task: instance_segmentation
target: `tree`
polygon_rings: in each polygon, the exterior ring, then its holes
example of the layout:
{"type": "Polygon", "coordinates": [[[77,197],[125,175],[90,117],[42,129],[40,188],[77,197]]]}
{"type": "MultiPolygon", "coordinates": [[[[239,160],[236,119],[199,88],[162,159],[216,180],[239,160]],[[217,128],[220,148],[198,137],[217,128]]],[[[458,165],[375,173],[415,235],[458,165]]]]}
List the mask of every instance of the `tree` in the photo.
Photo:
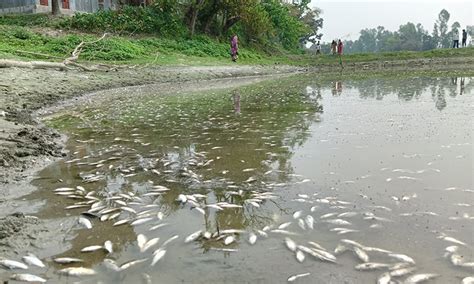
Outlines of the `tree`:
{"type": "Polygon", "coordinates": [[[195,32],[195,28],[199,12],[203,7],[206,1],[204,0],[191,0],[189,4],[187,5],[189,5],[188,9],[186,13],[187,24],[189,29],[190,35],[193,36],[195,32]]]}
{"type": "Polygon", "coordinates": [[[438,26],[439,37],[440,47],[445,48],[449,47],[451,42],[451,41],[448,34],[448,23],[450,16],[449,12],[447,10],[443,9],[444,10],[441,10],[438,16],[438,20],[436,22],[437,28],[438,26]]]}
{"type": "Polygon", "coordinates": [[[51,0],[52,4],[52,14],[54,15],[58,15],[60,14],[59,1],[60,0],[51,0]]]}

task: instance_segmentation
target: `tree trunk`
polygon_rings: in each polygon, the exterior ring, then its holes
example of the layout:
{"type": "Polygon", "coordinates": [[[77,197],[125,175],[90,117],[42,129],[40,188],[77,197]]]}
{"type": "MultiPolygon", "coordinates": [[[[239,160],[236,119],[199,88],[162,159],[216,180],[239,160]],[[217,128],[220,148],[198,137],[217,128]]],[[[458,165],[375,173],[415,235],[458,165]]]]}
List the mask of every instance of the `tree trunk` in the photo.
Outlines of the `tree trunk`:
{"type": "Polygon", "coordinates": [[[60,14],[59,1],[61,0],[51,0],[52,4],[52,14],[54,15],[58,15],[60,14]]]}
{"type": "Polygon", "coordinates": [[[223,27],[223,34],[226,34],[229,29],[239,21],[240,21],[241,17],[239,16],[233,16],[235,17],[228,18],[225,23],[223,27]]]}

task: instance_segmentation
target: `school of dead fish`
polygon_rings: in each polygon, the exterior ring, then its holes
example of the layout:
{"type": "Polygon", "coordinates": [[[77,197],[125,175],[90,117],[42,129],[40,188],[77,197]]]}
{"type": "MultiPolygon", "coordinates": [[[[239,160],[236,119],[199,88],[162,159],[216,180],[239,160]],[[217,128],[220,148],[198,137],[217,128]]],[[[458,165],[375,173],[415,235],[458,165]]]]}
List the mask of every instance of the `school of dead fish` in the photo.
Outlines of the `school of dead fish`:
{"type": "MultiPolygon", "coordinates": [[[[237,253],[238,249],[233,244],[246,241],[250,246],[257,245],[270,237],[281,238],[281,242],[298,263],[313,261],[334,264],[338,263],[338,257],[352,257],[356,263],[353,269],[363,272],[369,271],[378,273],[375,283],[419,283],[440,277],[438,273],[419,269],[414,258],[406,254],[383,248],[372,247],[342,235],[353,235],[362,231],[354,226],[353,218],[359,218],[371,223],[370,228],[383,228],[383,224],[389,224],[392,220],[386,217],[377,215],[372,211],[355,211],[351,209],[352,202],[343,200],[332,196],[321,197],[317,194],[298,194],[292,201],[311,205],[305,210],[299,210],[292,213],[292,219],[282,223],[268,225],[263,228],[246,230],[236,229],[224,229],[213,232],[202,230],[191,232],[185,236],[174,235],[165,239],[158,237],[149,238],[145,232],[137,235],[136,244],[143,257],[120,264],[107,256],[101,265],[114,272],[123,272],[136,266],[146,264],[152,267],[158,265],[173,251],[171,244],[180,241],[184,244],[209,241],[222,243],[222,247],[214,250],[237,253]],[[306,231],[326,230],[342,237],[333,248],[324,247],[315,240],[297,241],[306,231]],[[320,208],[330,209],[329,213],[318,213],[320,208]]],[[[77,225],[89,230],[103,222],[109,222],[113,226],[148,226],[149,233],[168,225],[165,212],[161,212],[155,201],[172,191],[171,186],[158,185],[149,180],[149,187],[145,193],[125,192],[118,192],[103,194],[85,189],[86,184],[106,179],[106,172],[98,170],[79,174],[85,186],[61,187],[52,190],[55,194],[74,201],[66,206],[64,210],[74,210],[78,209],[83,211],[77,219],[77,225]]],[[[182,192],[174,201],[205,216],[211,211],[221,211],[230,208],[243,208],[251,207],[258,209],[268,201],[281,198],[271,190],[288,184],[265,183],[254,174],[242,183],[248,187],[244,190],[236,184],[224,179],[220,180],[227,186],[226,196],[239,196],[243,202],[237,203],[219,202],[209,203],[207,194],[182,192]],[[257,183],[267,190],[249,190],[250,186],[257,183]]],[[[199,172],[200,169],[210,168],[215,160],[206,158],[206,152],[196,152],[182,164],[167,158],[159,158],[152,161],[142,161],[141,170],[160,176],[166,176],[165,181],[169,184],[177,183],[184,178],[193,183],[208,183],[199,172]]],[[[47,282],[46,278],[28,273],[21,273],[33,266],[44,271],[48,268],[44,261],[30,253],[17,260],[0,258],[0,267],[13,271],[10,278],[16,281],[40,283],[47,282]]],[[[437,238],[448,244],[442,257],[453,265],[468,272],[474,270],[474,259],[470,260],[464,257],[463,250],[470,245],[442,232],[437,238]]],[[[140,167],[133,166],[123,167],[114,165],[113,161],[120,160],[120,148],[112,148],[107,153],[119,153],[94,162],[83,162],[91,156],[71,159],[65,163],[102,169],[115,170],[124,178],[130,178],[138,174],[140,167]]],[[[58,274],[79,277],[96,275],[97,271],[92,268],[82,267],[83,259],[75,257],[57,257],[49,261],[68,266],[57,271],[58,274]]],[[[92,244],[81,249],[81,253],[92,253],[103,250],[108,256],[114,253],[114,245],[110,240],[100,244],[92,244]]],[[[440,171],[436,169],[413,171],[393,168],[392,172],[404,174],[397,179],[414,180],[418,178],[407,175],[418,174],[427,171],[440,171]]],[[[150,145],[140,140],[141,134],[132,134],[130,138],[115,137],[113,142],[134,142],[146,146],[150,145]]],[[[417,197],[416,193],[409,195],[389,197],[397,204],[417,197]]],[[[310,272],[290,275],[286,281],[291,282],[311,276],[310,272]]],[[[400,216],[427,215],[438,216],[433,212],[400,213],[400,216]]],[[[467,276],[461,279],[462,284],[474,283],[474,276],[467,276]]],[[[388,212],[393,210],[384,206],[376,206],[372,209],[388,212]]],[[[255,172],[256,168],[246,168],[241,171],[250,174],[255,172]]],[[[147,283],[152,283],[151,276],[144,274],[147,283]]],[[[460,203],[456,206],[467,207],[472,205],[467,203],[460,203]]],[[[297,184],[309,182],[309,179],[300,179],[297,184]]],[[[210,150],[221,150],[222,146],[214,146],[210,150]]],[[[462,218],[469,219],[474,218],[468,215],[462,218]]],[[[272,136],[263,137],[271,141],[272,136]]],[[[222,175],[229,174],[227,169],[222,175]]],[[[274,143],[266,142],[271,147],[274,143]]],[[[268,176],[272,171],[263,174],[268,176]]],[[[362,199],[368,197],[361,194],[362,199]]],[[[92,141],[77,141],[86,143],[92,141]]]]}

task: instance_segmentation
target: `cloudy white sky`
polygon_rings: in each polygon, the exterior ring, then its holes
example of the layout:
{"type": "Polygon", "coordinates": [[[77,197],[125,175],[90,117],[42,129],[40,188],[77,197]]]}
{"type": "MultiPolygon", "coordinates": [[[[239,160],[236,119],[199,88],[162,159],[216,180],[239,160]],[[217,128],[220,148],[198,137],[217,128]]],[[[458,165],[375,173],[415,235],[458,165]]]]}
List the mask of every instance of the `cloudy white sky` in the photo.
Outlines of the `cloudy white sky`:
{"type": "Polygon", "coordinates": [[[358,38],[360,30],[366,28],[374,28],[380,25],[391,31],[397,30],[400,25],[408,22],[421,23],[426,30],[432,32],[434,23],[439,13],[443,8],[447,10],[451,16],[448,24],[458,21],[464,29],[466,25],[473,25],[474,21],[473,17],[474,13],[474,1],[458,0],[404,0],[400,1],[388,0],[312,0],[311,5],[319,8],[323,10],[324,26],[322,31],[323,35],[322,41],[326,42],[336,38],[350,39],[354,40],[358,38]]]}

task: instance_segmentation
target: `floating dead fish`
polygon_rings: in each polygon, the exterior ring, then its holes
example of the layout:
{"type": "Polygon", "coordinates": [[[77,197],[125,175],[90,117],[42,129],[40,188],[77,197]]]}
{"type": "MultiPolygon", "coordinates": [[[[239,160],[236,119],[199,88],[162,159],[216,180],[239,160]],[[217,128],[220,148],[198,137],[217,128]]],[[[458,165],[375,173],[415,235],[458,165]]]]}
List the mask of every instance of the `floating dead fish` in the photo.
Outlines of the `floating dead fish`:
{"type": "Polygon", "coordinates": [[[9,269],[28,269],[28,266],[21,262],[13,260],[4,259],[0,259],[0,266],[2,266],[9,269]]]}
{"type": "Polygon", "coordinates": [[[362,249],[356,246],[354,246],[353,249],[354,252],[359,259],[363,262],[369,262],[369,257],[366,252],[362,249]]]}
{"type": "Polygon", "coordinates": [[[137,219],[130,223],[133,226],[140,225],[148,222],[154,219],[155,218],[149,217],[147,218],[145,218],[137,219]]]}
{"type": "Polygon", "coordinates": [[[287,223],[283,223],[278,226],[278,229],[285,229],[291,225],[293,223],[291,222],[285,222],[287,223]]]}
{"type": "Polygon", "coordinates": [[[305,257],[304,253],[302,251],[298,250],[297,252],[296,250],[296,258],[298,262],[302,263],[304,261],[305,257]]]}
{"type": "Polygon", "coordinates": [[[294,252],[295,250],[296,252],[297,245],[293,240],[287,237],[285,239],[285,244],[289,250],[294,252]]]}
{"type": "Polygon", "coordinates": [[[64,187],[62,188],[58,188],[53,191],[56,192],[71,192],[71,191],[73,192],[77,189],[73,188],[64,187]]]}
{"type": "Polygon", "coordinates": [[[356,271],[357,270],[364,271],[377,270],[381,269],[385,269],[389,267],[389,264],[379,263],[371,262],[367,262],[365,263],[359,264],[355,266],[356,271]]]}
{"type": "Polygon", "coordinates": [[[235,237],[233,236],[229,236],[225,238],[224,243],[226,245],[228,245],[234,242],[235,241],[235,237]]]}
{"type": "Polygon", "coordinates": [[[179,235],[175,235],[171,237],[163,243],[162,247],[164,247],[176,239],[180,238],[179,237],[179,235]]]}
{"type": "Polygon", "coordinates": [[[114,223],[113,226],[119,226],[127,223],[131,220],[125,219],[121,219],[123,220],[120,220],[114,223]]]}
{"type": "Polygon", "coordinates": [[[158,238],[154,238],[146,242],[143,246],[143,247],[140,248],[140,250],[142,253],[147,251],[150,248],[155,245],[159,242],[159,238],[157,237],[158,238]]]}
{"type": "Polygon", "coordinates": [[[298,222],[297,223],[299,227],[303,230],[307,230],[306,229],[305,221],[302,219],[298,219],[298,222]]]}
{"type": "Polygon", "coordinates": [[[78,222],[80,224],[84,226],[85,228],[90,229],[92,228],[92,224],[90,220],[84,217],[79,217],[78,222]]]}
{"type": "Polygon", "coordinates": [[[405,268],[402,268],[390,271],[390,275],[393,277],[399,277],[407,275],[415,271],[417,269],[414,267],[409,267],[405,268]]]}
{"type": "Polygon", "coordinates": [[[303,273],[301,274],[293,275],[288,278],[287,280],[288,282],[292,282],[299,278],[308,276],[311,274],[309,273],[303,273]]]}
{"type": "Polygon", "coordinates": [[[168,225],[168,223],[160,223],[162,224],[158,224],[149,228],[149,232],[150,231],[156,230],[160,228],[168,225]]]}
{"type": "Polygon", "coordinates": [[[464,278],[463,277],[461,284],[474,284],[474,276],[469,276],[464,278]]]}
{"type": "Polygon", "coordinates": [[[288,235],[293,235],[291,236],[297,235],[299,234],[292,232],[286,230],[274,229],[275,230],[271,230],[270,232],[283,234],[288,235]]]}
{"type": "Polygon", "coordinates": [[[458,244],[465,246],[467,246],[467,244],[463,242],[452,237],[446,236],[445,236],[441,235],[443,236],[438,237],[446,241],[458,244]]]}
{"type": "Polygon", "coordinates": [[[137,244],[141,251],[142,251],[143,248],[147,241],[147,237],[146,236],[142,234],[138,234],[137,237],[137,244]]]}
{"type": "Polygon", "coordinates": [[[145,259],[132,260],[122,264],[120,267],[120,270],[125,270],[131,267],[144,262],[148,260],[148,258],[143,258],[145,259]]]}
{"type": "Polygon", "coordinates": [[[94,245],[86,247],[82,249],[81,248],[81,252],[93,252],[99,250],[103,248],[103,246],[97,245],[94,245]]]}
{"type": "Polygon", "coordinates": [[[304,211],[297,211],[293,213],[293,218],[296,219],[300,218],[303,212],[304,211]]]}
{"type": "Polygon", "coordinates": [[[154,255],[151,265],[152,266],[153,266],[161,259],[165,256],[166,252],[166,250],[160,248],[160,249],[157,250],[153,253],[154,255]]]}
{"type": "MultiPolygon", "coordinates": [[[[11,281],[12,280],[24,282],[30,282],[41,283],[45,283],[46,281],[46,279],[40,277],[32,274],[14,274],[10,276],[11,281]]],[[[7,281],[4,282],[7,283],[7,281]]]]}
{"type": "Polygon", "coordinates": [[[95,270],[89,268],[81,267],[68,267],[70,268],[65,268],[58,271],[59,274],[63,274],[71,276],[89,276],[94,275],[96,274],[95,270]]]}
{"type": "Polygon", "coordinates": [[[83,262],[83,260],[78,258],[64,257],[60,257],[58,258],[54,258],[53,261],[60,264],[67,264],[74,263],[83,262]]]}
{"type": "Polygon", "coordinates": [[[25,256],[22,257],[22,258],[27,264],[37,266],[43,268],[45,267],[44,263],[36,256],[33,254],[30,253],[25,256]]]}
{"type": "Polygon", "coordinates": [[[351,225],[351,223],[345,220],[341,219],[328,219],[324,221],[324,222],[336,225],[344,226],[351,225]]]}
{"type": "Polygon", "coordinates": [[[255,244],[257,240],[257,235],[255,233],[251,232],[249,235],[249,239],[248,240],[251,245],[255,244]]]}
{"type": "Polygon", "coordinates": [[[314,229],[314,219],[311,215],[307,215],[305,218],[305,222],[309,229],[310,228],[311,230],[314,229]]]}
{"type": "Polygon", "coordinates": [[[391,278],[390,273],[386,272],[384,273],[377,278],[377,284],[389,284],[391,280],[391,278]]]}
{"type": "Polygon", "coordinates": [[[391,253],[393,254],[388,254],[389,257],[395,258],[404,262],[411,263],[411,264],[415,264],[415,261],[410,257],[406,255],[400,254],[395,254],[391,253]]]}
{"type": "Polygon", "coordinates": [[[336,248],[334,249],[334,253],[336,254],[340,254],[348,250],[349,249],[345,246],[341,244],[338,244],[336,248]]]}
{"type": "Polygon", "coordinates": [[[109,240],[108,240],[104,242],[104,246],[103,247],[108,253],[112,253],[113,251],[113,245],[111,241],[109,240]]]}
{"type": "Polygon", "coordinates": [[[404,282],[406,284],[413,284],[418,283],[429,280],[435,278],[439,276],[438,274],[433,274],[427,273],[425,274],[419,274],[413,275],[407,278],[404,282]]]}
{"type": "Polygon", "coordinates": [[[200,229],[199,231],[197,231],[193,233],[186,237],[184,242],[187,243],[191,242],[196,240],[201,236],[202,232],[200,229]]]}

